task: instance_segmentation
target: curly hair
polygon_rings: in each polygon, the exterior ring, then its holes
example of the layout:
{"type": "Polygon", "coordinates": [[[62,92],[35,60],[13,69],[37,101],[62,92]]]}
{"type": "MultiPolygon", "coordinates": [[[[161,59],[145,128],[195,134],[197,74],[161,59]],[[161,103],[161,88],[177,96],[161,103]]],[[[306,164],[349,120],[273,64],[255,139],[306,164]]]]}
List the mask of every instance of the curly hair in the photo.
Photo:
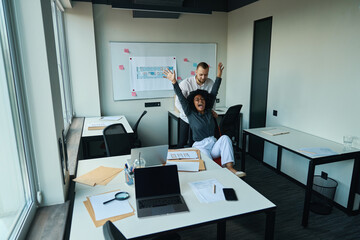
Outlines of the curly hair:
{"type": "Polygon", "coordinates": [[[188,95],[187,100],[189,103],[190,108],[194,111],[197,112],[197,109],[195,108],[194,101],[195,96],[200,95],[204,98],[205,102],[205,109],[208,109],[209,107],[210,94],[206,91],[205,90],[197,89],[197,90],[190,92],[189,97],[188,95]]]}

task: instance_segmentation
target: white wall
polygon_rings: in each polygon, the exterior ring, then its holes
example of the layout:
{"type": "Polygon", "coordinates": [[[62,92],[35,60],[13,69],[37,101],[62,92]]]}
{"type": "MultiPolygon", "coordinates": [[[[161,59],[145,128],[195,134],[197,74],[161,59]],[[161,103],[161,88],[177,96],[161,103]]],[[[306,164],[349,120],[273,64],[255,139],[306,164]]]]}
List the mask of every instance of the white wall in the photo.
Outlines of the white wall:
{"type": "MultiPolygon", "coordinates": [[[[127,101],[114,101],[112,91],[111,61],[109,49],[109,41],[144,42],[208,42],[217,43],[217,61],[223,61],[226,68],[227,17],[227,13],[214,13],[211,15],[198,15],[182,14],[179,19],[134,19],[132,16],[132,11],[111,9],[111,7],[106,5],[99,5],[93,4],[97,58],[98,64],[101,106],[101,111],[103,115],[114,115],[125,114],[132,127],[145,108],[143,103],[151,101],[161,101],[161,107],[147,108],[148,114],[144,116],[138,129],[140,137],[145,145],[167,144],[167,110],[174,110],[174,102],[173,98],[143,100],[127,101]]],[[[225,105],[225,91],[227,80],[226,74],[224,74],[224,81],[220,90],[219,96],[222,104],[225,105]]]]}
{"type": "MultiPolygon", "coordinates": [[[[360,46],[359,42],[360,36],[359,26],[360,22],[360,0],[343,1],[331,0],[327,1],[313,0],[298,1],[294,0],[262,0],[245,7],[231,12],[228,19],[228,69],[227,73],[228,79],[226,94],[228,106],[241,101],[244,105],[243,111],[244,117],[244,128],[249,127],[249,110],[251,75],[253,24],[255,20],[267,17],[273,16],[267,114],[267,126],[284,125],[341,143],[344,135],[360,136],[360,108],[355,105],[359,100],[358,94],[360,89],[360,46]],[[271,116],[274,109],[279,111],[277,117],[271,116]]],[[[340,183],[335,199],[345,207],[347,203],[347,195],[353,161],[347,161],[342,163],[330,164],[316,168],[316,174],[323,170],[340,183]]],[[[297,180],[304,181],[307,168],[307,160],[285,154],[288,161],[283,165],[289,175],[296,176],[297,180]]],[[[274,155],[269,147],[263,160],[273,162],[274,155]]]]}
{"type": "Polygon", "coordinates": [[[100,116],[101,114],[100,108],[99,85],[98,80],[97,59],[95,45],[95,39],[92,4],[83,2],[73,2],[72,4],[73,8],[66,10],[64,15],[65,17],[66,34],[68,47],[68,51],[72,89],[73,105],[76,117],[83,117],[100,116]]]}

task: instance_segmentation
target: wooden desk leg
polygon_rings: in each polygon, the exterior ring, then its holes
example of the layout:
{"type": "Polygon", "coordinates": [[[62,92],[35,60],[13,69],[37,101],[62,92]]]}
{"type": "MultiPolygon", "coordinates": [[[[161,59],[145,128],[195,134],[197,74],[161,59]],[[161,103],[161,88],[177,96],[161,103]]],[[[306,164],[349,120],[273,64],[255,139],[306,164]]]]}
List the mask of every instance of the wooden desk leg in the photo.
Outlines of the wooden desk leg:
{"type": "Polygon", "coordinates": [[[303,227],[307,227],[308,223],[309,214],[310,208],[311,197],[313,182],[314,177],[315,165],[312,160],[311,162],[310,160],[309,164],[307,181],[305,197],[303,213],[302,222],[303,227]]]}
{"type": "Polygon", "coordinates": [[[245,165],[246,149],[246,144],[247,134],[244,132],[243,131],[242,146],[241,162],[241,171],[245,171],[245,165]]]}
{"type": "Polygon", "coordinates": [[[218,223],[217,224],[217,240],[225,240],[226,238],[226,221],[222,221],[218,223]]]}
{"type": "Polygon", "coordinates": [[[275,220],[275,214],[276,214],[275,210],[270,210],[266,212],[265,211],[266,217],[266,222],[265,235],[265,239],[268,240],[273,240],[274,238],[275,220]]]}

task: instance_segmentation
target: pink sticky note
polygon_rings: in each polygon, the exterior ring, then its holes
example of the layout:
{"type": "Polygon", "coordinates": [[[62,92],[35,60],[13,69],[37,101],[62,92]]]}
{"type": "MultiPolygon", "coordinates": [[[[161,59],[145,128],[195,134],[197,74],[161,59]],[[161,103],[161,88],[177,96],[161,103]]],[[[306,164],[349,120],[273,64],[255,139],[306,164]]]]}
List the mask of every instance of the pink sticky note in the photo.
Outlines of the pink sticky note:
{"type": "Polygon", "coordinates": [[[181,80],[182,78],[178,76],[177,79],[177,80],[181,80]]]}
{"type": "Polygon", "coordinates": [[[136,95],[137,97],[136,93],[137,92],[132,92],[131,95],[135,97],[136,95]]]}
{"type": "Polygon", "coordinates": [[[195,71],[191,71],[191,75],[195,76],[193,75],[195,75],[195,71]]]}
{"type": "Polygon", "coordinates": [[[188,58],[184,58],[184,62],[188,62],[189,61],[188,58]]]}
{"type": "Polygon", "coordinates": [[[122,70],[124,70],[124,66],[123,65],[119,65],[119,69],[122,70]]]}
{"type": "Polygon", "coordinates": [[[130,53],[129,49],[125,48],[124,51],[124,53],[130,53]]]}

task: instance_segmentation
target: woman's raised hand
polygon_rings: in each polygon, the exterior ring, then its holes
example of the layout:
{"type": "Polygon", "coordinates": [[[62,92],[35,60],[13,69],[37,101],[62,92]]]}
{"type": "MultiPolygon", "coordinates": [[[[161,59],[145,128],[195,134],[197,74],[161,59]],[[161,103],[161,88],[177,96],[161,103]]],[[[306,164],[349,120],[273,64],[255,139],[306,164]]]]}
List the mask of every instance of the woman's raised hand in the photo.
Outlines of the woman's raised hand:
{"type": "Polygon", "coordinates": [[[221,78],[222,74],[222,72],[224,68],[223,64],[220,62],[218,65],[217,73],[217,77],[221,78]]]}
{"type": "Polygon", "coordinates": [[[176,82],[176,78],[175,69],[174,72],[171,72],[168,68],[163,71],[163,72],[165,76],[162,77],[169,79],[172,83],[173,84],[177,83],[176,82]]]}

